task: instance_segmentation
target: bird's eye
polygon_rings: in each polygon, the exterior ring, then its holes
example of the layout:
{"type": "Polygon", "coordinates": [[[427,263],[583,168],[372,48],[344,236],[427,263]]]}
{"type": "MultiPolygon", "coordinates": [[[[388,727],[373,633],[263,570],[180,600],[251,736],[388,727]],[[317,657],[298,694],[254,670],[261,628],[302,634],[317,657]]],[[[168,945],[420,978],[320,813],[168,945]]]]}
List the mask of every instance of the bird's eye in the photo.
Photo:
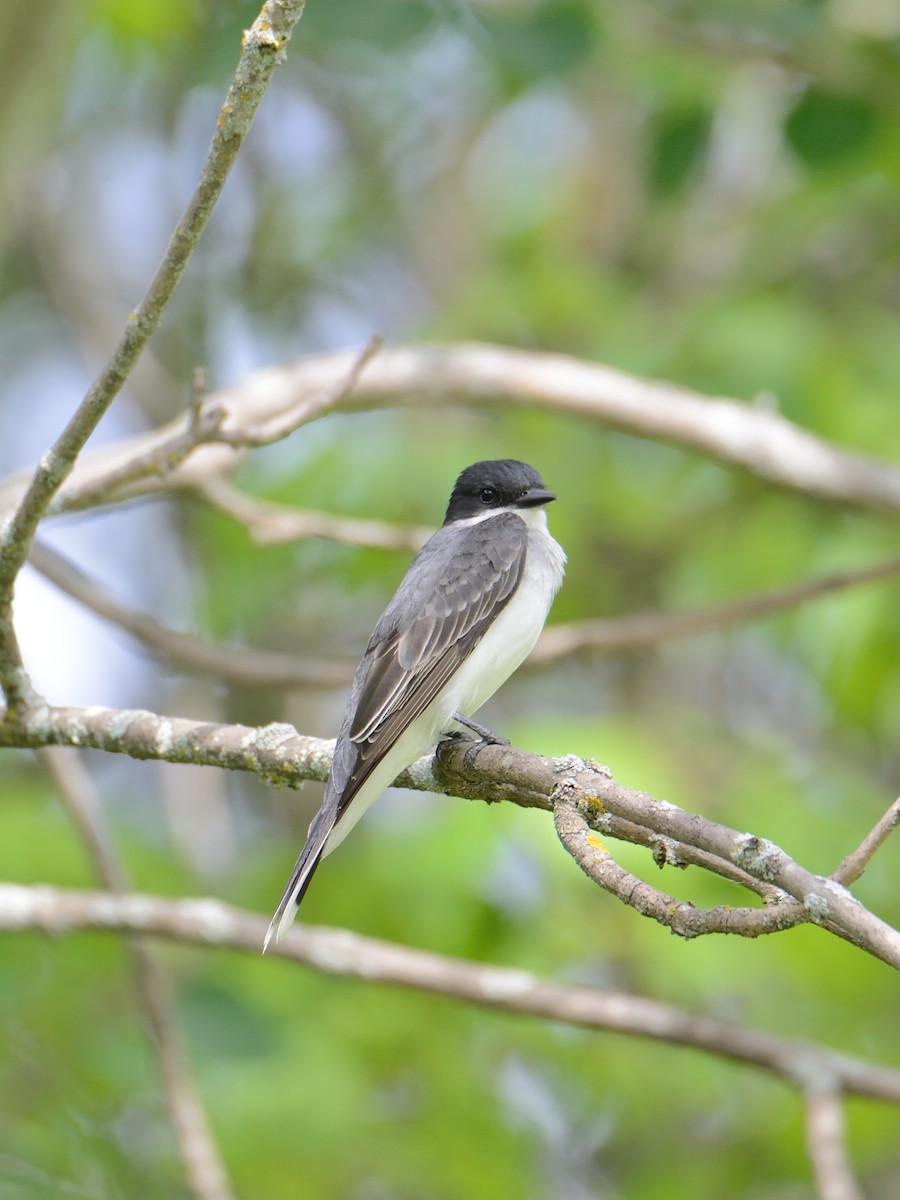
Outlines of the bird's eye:
{"type": "Polygon", "coordinates": [[[491,503],[496,497],[496,490],[492,487],[485,487],[481,489],[480,496],[481,500],[485,503],[491,503]]]}

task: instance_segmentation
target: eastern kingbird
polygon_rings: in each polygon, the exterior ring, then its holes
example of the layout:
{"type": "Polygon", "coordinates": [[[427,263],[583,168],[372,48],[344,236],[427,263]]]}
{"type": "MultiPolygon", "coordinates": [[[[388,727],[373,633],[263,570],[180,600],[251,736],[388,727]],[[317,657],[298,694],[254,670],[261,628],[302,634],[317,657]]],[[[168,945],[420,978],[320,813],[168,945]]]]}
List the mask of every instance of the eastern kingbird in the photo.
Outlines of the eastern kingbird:
{"type": "Polygon", "coordinates": [[[500,687],[532,650],[563,578],[566,555],[548,531],[544,505],[556,499],[533,468],[515,459],[477,462],[462,472],[453,489],[443,526],[421,548],[375,629],[359,665],[336,744],[322,806],[310,825],[307,840],[266,935],[264,949],[288,929],[320,860],[343,840],[371,803],[393,782],[397,775],[460,724],[483,735],[488,732],[467,719],[500,687]]]}

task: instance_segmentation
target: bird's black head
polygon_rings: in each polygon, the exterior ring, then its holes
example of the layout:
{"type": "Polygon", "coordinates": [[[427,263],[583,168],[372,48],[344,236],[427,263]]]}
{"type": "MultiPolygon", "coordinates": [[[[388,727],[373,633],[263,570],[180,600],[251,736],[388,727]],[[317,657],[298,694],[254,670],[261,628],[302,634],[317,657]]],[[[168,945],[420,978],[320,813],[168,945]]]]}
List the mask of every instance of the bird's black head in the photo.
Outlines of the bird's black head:
{"type": "Polygon", "coordinates": [[[538,473],[527,464],[514,460],[492,460],[475,463],[464,470],[456,481],[449,503],[444,524],[480,516],[502,509],[525,509],[545,504],[556,499],[555,495],[546,489],[538,473]]]}

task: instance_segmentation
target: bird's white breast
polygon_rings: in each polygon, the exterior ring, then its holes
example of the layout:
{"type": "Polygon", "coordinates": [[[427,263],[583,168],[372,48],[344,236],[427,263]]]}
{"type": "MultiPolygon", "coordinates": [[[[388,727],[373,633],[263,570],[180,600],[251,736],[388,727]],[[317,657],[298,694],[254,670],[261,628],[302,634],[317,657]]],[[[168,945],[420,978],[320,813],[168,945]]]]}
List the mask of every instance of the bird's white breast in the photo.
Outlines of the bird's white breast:
{"type": "Polygon", "coordinates": [[[435,735],[447,730],[453,712],[471,715],[505,682],[532,650],[541,632],[554,597],[562,583],[566,556],[547,528],[546,512],[542,507],[518,512],[528,526],[526,563],[520,583],[512,597],[492,623],[483,637],[464,662],[441,697],[440,712],[435,714],[435,735]]]}

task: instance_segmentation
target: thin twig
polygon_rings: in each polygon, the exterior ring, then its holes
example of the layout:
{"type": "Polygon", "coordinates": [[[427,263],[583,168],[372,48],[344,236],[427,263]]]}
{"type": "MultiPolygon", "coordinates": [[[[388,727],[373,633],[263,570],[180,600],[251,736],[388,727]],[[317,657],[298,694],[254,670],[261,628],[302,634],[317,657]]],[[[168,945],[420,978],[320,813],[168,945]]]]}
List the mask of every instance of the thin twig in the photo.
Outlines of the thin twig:
{"type": "Polygon", "coordinates": [[[70,473],[86,441],[123,386],[143,350],[158,325],[212,211],[277,64],[283,60],[285,47],[304,7],[304,0],[266,0],[251,29],[245,32],[239,63],[224,103],[198,185],[174,233],[164,257],[144,297],[129,318],[119,345],[56,441],[44,455],[17,508],[0,529],[0,682],[10,707],[20,707],[34,695],[13,638],[11,614],[15,579],[27,556],[35,531],[53,496],[70,473]]]}
{"type": "Polygon", "coordinates": [[[837,1081],[826,1078],[807,1087],[805,1099],[805,1118],[806,1140],[817,1200],[864,1200],[862,1192],[854,1176],[847,1151],[843,1096],[837,1081]]]}
{"type": "MultiPolygon", "coordinates": [[[[693,1015],[675,1007],[634,994],[551,982],[526,971],[458,959],[371,938],[345,929],[298,925],[274,948],[270,956],[303,964],[323,973],[374,983],[396,985],[464,1001],[488,1008],[690,1047],[774,1073],[793,1086],[815,1075],[832,1079],[846,1092],[900,1104],[900,1071],[806,1043],[794,1042],[710,1017],[693,1015]]],[[[268,920],[210,899],[172,900],[138,893],[120,897],[78,890],[0,884],[0,931],[40,930],[55,936],[79,929],[125,931],[199,945],[259,953],[268,920]]]]}
{"type": "Polygon", "coordinates": [[[245,527],[255,542],[264,546],[305,539],[318,538],[343,544],[376,549],[417,551],[434,530],[426,527],[401,525],[369,519],[345,517],[317,511],[299,509],[251,496],[241,491],[224,479],[213,477],[195,489],[201,498],[245,527]]]}
{"type": "Polygon", "coordinates": [[[874,855],[894,830],[900,826],[900,797],[890,806],[852,854],[843,859],[833,874],[833,878],[846,887],[850,886],[860,878],[874,855]]]}
{"type": "Polygon", "coordinates": [[[342,406],[350,399],[358,386],[364,370],[382,348],[384,338],[374,334],[352,360],[346,372],[332,384],[307,398],[303,404],[236,428],[227,418],[230,414],[226,406],[226,420],[211,439],[240,447],[260,447],[280,441],[319,416],[342,406]]]}
{"type": "Polygon", "coordinates": [[[374,336],[356,356],[346,375],[321,393],[311,397],[305,406],[272,416],[241,428],[234,428],[227,409],[214,397],[198,401],[194,396],[186,413],[165,428],[164,435],[143,443],[140,453],[121,459],[88,483],[80,481],[58,495],[53,512],[79,511],[164,488],[171,479],[181,479],[182,468],[199,452],[214,447],[228,448],[230,454],[209,459],[223,469],[232,469],[247,449],[261,447],[284,439],[321,412],[341,404],[355,387],[365,366],[381,347],[382,338],[374,336]]]}
{"type": "MultiPolygon", "coordinates": [[[[126,938],[134,972],[137,1001],[144,1015],[158,1063],[172,1125],[194,1200],[231,1200],[234,1195],[203,1104],[192,1075],[188,1055],[181,1038],[167,974],[147,944],[132,934],[126,938]]],[[[46,748],[39,753],[53,779],[61,799],[85,845],[98,878],[113,895],[121,897],[130,891],[130,880],[118,854],[81,756],[67,754],[56,748],[46,748]]]]}
{"type": "MultiPolygon", "coordinates": [[[[164,489],[168,480],[179,472],[199,447],[208,447],[219,442],[217,434],[226,414],[219,405],[203,403],[199,408],[190,407],[179,419],[177,426],[165,440],[151,440],[141,452],[115,463],[103,475],[86,484],[78,483],[59,492],[48,512],[53,515],[63,512],[77,512],[126,499],[158,489],[164,489]]],[[[237,452],[233,450],[220,460],[222,468],[230,469],[237,463],[237,452]]]]}

